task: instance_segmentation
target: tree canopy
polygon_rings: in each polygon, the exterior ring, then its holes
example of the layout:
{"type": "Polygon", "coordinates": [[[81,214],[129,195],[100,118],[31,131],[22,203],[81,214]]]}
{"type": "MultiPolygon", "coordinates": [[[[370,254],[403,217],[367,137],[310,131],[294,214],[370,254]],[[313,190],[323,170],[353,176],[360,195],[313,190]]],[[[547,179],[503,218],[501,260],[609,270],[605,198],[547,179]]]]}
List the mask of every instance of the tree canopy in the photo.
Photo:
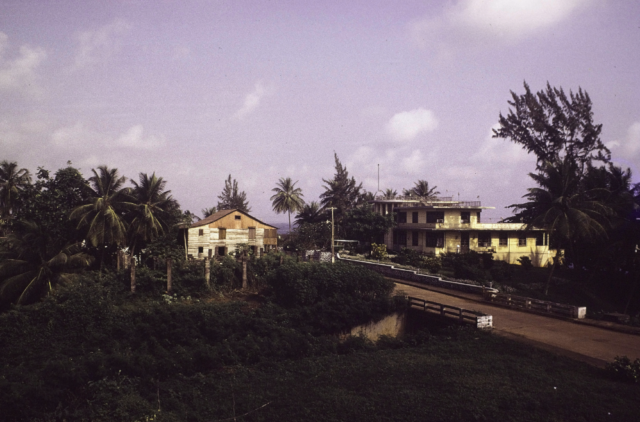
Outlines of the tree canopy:
{"type": "Polygon", "coordinates": [[[320,196],[320,202],[323,208],[327,209],[331,207],[336,208],[335,213],[335,218],[339,221],[344,213],[355,206],[359,201],[362,188],[362,183],[358,184],[354,177],[350,177],[346,167],[342,165],[336,153],[334,153],[335,163],[335,176],[331,179],[322,179],[325,184],[325,190],[320,196]]]}
{"type": "Polygon", "coordinates": [[[251,211],[244,191],[239,191],[238,182],[229,175],[227,180],[225,180],[225,185],[222,192],[218,197],[219,201],[217,205],[217,210],[232,209],[237,209],[247,213],[251,211]]]}
{"type": "Polygon", "coordinates": [[[15,210],[16,202],[19,193],[27,187],[31,182],[31,176],[28,170],[23,168],[19,170],[16,162],[10,162],[3,160],[0,164],[0,217],[6,218],[15,210]]]}
{"type": "Polygon", "coordinates": [[[294,212],[302,210],[304,203],[302,191],[300,188],[296,188],[297,180],[296,182],[292,182],[291,178],[280,178],[280,179],[276,187],[272,191],[276,193],[271,198],[273,209],[277,214],[288,212],[289,218],[289,231],[291,231],[291,212],[294,212]]]}
{"type": "Polygon", "coordinates": [[[584,171],[586,164],[594,161],[609,162],[611,157],[609,149],[601,142],[600,135],[603,125],[594,123],[591,100],[587,92],[579,88],[577,94],[570,91],[568,97],[562,88],[551,87],[548,82],[546,89],[533,94],[528,84],[524,82],[525,94],[519,95],[511,91],[512,101],[507,102],[511,107],[506,117],[499,113],[499,128],[493,130],[493,137],[507,139],[519,144],[527,151],[537,156],[537,169],[541,170],[550,162],[557,162],[566,156],[577,163],[580,170],[584,171]]]}

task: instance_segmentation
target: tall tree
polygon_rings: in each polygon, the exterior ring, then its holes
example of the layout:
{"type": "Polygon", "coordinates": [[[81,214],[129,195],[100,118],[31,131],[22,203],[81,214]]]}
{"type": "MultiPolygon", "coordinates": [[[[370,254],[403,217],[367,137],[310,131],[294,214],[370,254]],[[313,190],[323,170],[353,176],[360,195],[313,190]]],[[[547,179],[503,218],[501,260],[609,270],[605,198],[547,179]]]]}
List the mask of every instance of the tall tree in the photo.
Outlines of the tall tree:
{"type": "Polygon", "coordinates": [[[580,173],[579,164],[574,161],[569,156],[565,156],[561,161],[549,162],[538,173],[530,175],[540,187],[528,189],[528,193],[524,196],[529,202],[509,206],[517,213],[505,221],[521,221],[526,223],[526,228],[548,228],[556,245],[558,256],[553,262],[545,290],[547,295],[550,280],[559,259],[560,250],[567,247],[574,258],[574,246],[576,242],[585,241],[606,237],[608,221],[614,211],[606,204],[597,197],[607,192],[600,188],[584,189],[580,173]]]}
{"type": "Polygon", "coordinates": [[[424,180],[418,180],[415,184],[415,186],[409,189],[404,191],[404,195],[411,195],[429,199],[435,198],[440,192],[436,190],[437,186],[430,187],[428,181],[424,180]]]}
{"type": "Polygon", "coordinates": [[[3,160],[0,164],[0,216],[4,219],[8,218],[15,209],[18,195],[23,190],[31,183],[31,176],[28,170],[24,168],[18,169],[17,162],[10,162],[3,160]]]}
{"type": "Polygon", "coordinates": [[[310,203],[306,203],[298,213],[295,219],[295,223],[298,227],[304,224],[312,224],[327,220],[326,215],[321,209],[319,204],[315,200],[310,203]]]}
{"type": "Polygon", "coordinates": [[[130,194],[130,189],[122,188],[127,178],[118,176],[118,169],[110,169],[106,166],[99,166],[98,171],[92,169],[93,176],[88,179],[92,188],[91,197],[88,203],[77,207],[71,213],[69,218],[73,220],[78,219],[77,229],[86,229],[86,238],[93,247],[100,247],[101,262],[100,266],[102,271],[107,246],[111,245],[122,246],[126,244],[127,238],[127,225],[123,215],[126,211],[130,211],[135,207],[130,194]]]}
{"type": "Polygon", "coordinates": [[[386,199],[395,199],[397,196],[397,191],[391,188],[387,188],[384,192],[383,198],[386,199]]]}
{"type": "Polygon", "coordinates": [[[133,180],[130,180],[135,187],[131,190],[134,205],[130,213],[129,233],[131,252],[131,256],[136,252],[136,248],[141,248],[148,242],[152,241],[163,235],[170,225],[171,221],[172,211],[179,208],[176,201],[171,197],[170,192],[165,190],[166,182],[163,178],[156,176],[154,172],[150,177],[145,173],[139,173],[139,183],[133,180]]]}
{"type": "Polygon", "coordinates": [[[297,182],[292,182],[291,178],[280,178],[275,188],[271,190],[276,193],[269,199],[272,201],[273,210],[277,213],[288,213],[289,221],[289,232],[291,232],[291,212],[301,211],[304,205],[302,190],[295,187],[297,182]]]}
{"type": "Polygon", "coordinates": [[[354,177],[350,178],[346,167],[342,165],[336,153],[334,153],[335,165],[335,169],[336,173],[332,179],[323,179],[325,191],[320,195],[321,205],[326,209],[332,207],[336,209],[334,214],[337,221],[340,221],[345,212],[352,208],[357,204],[362,188],[362,184],[357,184],[354,177]]]}
{"type": "Polygon", "coordinates": [[[493,130],[493,137],[507,139],[521,145],[526,150],[535,154],[537,158],[537,170],[543,170],[548,163],[560,161],[565,156],[577,163],[579,169],[583,174],[587,164],[595,161],[610,162],[610,152],[600,139],[602,124],[594,124],[591,100],[587,92],[580,88],[576,94],[570,91],[569,96],[560,88],[551,87],[548,82],[546,89],[534,94],[526,82],[524,82],[525,94],[519,95],[511,91],[512,101],[507,102],[511,107],[506,117],[500,114],[499,119],[499,128],[493,130]]]}
{"type": "Polygon", "coordinates": [[[72,281],[76,273],[89,266],[93,258],[82,250],[79,243],[62,245],[59,240],[52,238],[50,232],[37,224],[33,222],[19,220],[14,223],[12,232],[8,236],[0,245],[0,309],[11,303],[25,304],[39,297],[46,291],[51,290],[58,284],[72,281]]]}
{"type": "Polygon", "coordinates": [[[217,209],[214,205],[213,207],[205,208],[201,210],[201,212],[203,216],[203,218],[206,218],[216,213],[217,211],[217,209]]]}
{"type": "Polygon", "coordinates": [[[237,209],[247,213],[251,211],[244,191],[239,192],[237,181],[229,175],[228,179],[226,180],[224,189],[218,197],[219,201],[217,205],[217,210],[232,209],[237,209]]]}
{"type": "Polygon", "coordinates": [[[384,243],[384,235],[389,229],[395,225],[393,214],[387,215],[382,215],[374,211],[372,205],[365,205],[353,209],[347,212],[344,221],[345,230],[347,238],[351,240],[357,240],[369,243],[384,243]]]}

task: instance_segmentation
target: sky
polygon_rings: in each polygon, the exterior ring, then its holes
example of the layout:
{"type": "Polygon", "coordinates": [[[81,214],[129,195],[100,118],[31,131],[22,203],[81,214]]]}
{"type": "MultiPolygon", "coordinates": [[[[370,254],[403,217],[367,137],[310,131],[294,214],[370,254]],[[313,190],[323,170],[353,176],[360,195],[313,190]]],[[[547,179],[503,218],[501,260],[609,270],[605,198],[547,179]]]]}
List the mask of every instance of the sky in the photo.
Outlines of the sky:
{"type": "Polygon", "coordinates": [[[640,2],[621,0],[569,0],[333,1],[207,1],[171,0],[49,1],[0,0],[0,160],[14,161],[34,174],[39,166],[55,171],[70,162],[88,178],[99,164],[117,168],[121,174],[137,180],[139,172],[161,176],[182,207],[200,215],[203,208],[215,206],[229,173],[247,194],[253,216],[270,223],[286,222],[287,215],[273,213],[270,198],[280,177],[296,180],[307,202],[319,199],[325,180],[334,176],[334,151],[353,177],[369,191],[410,188],[421,178],[445,195],[496,207],[483,213],[484,222],[512,215],[505,206],[519,202],[533,182],[527,174],[535,170],[535,159],[509,140],[491,138],[500,114],[507,114],[512,91],[522,95],[525,80],[535,92],[548,84],[569,91],[586,90],[593,101],[594,121],[603,125],[601,139],[610,147],[614,162],[633,171],[635,183],[640,180],[640,2]]]}

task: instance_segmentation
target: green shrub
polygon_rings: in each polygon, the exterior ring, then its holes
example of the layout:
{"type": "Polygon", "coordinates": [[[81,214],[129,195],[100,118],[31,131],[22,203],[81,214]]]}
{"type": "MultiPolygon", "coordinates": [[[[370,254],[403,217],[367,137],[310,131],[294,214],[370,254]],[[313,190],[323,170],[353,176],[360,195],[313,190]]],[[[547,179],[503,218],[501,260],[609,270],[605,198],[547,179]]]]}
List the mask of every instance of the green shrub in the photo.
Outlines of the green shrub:
{"type": "Polygon", "coordinates": [[[612,374],[613,377],[619,380],[634,383],[640,383],[640,359],[636,359],[632,362],[626,355],[621,357],[617,356],[612,363],[609,363],[606,368],[608,372],[612,374]]]}
{"type": "Polygon", "coordinates": [[[426,268],[429,272],[434,273],[438,273],[442,268],[442,261],[440,257],[435,256],[431,257],[427,256],[428,257],[424,257],[421,264],[421,268],[426,268]]]}
{"type": "Polygon", "coordinates": [[[416,267],[420,267],[420,266],[423,261],[423,254],[418,251],[404,247],[400,251],[392,261],[402,265],[407,265],[416,267]]]}
{"type": "Polygon", "coordinates": [[[388,259],[387,246],[384,244],[380,244],[372,243],[371,248],[371,258],[383,261],[388,259]]]}
{"type": "Polygon", "coordinates": [[[532,268],[533,268],[533,264],[529,256],[521,256],[517,261],[519,262],[523,269],[528,271],[529,270],[532,268]]]}

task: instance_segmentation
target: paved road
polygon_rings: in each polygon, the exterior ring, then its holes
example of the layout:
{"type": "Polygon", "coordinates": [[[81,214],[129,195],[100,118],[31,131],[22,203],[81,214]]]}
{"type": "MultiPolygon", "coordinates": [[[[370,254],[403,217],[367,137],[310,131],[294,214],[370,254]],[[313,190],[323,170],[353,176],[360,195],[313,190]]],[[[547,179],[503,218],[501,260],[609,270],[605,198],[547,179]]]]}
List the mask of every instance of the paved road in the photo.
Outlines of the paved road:
{"type": "Polygon", "coordinates": [[[476,301],[458,296],[472,296],[452,292],[448,295],[442,291],[434,291],[408,285],[396,283],[396,291],[402,291],[411,296],[436,302],[471,310],[476,310],[493,316],[494,333],[521,341],[593,364],[600,366],[611,361],[617,356],[625,355],[632,359],[640,358],[640,336],[612,331],[597,327],[579,324],[564,320],[542,316],[494,306],[485,302],[476,301]]]}

